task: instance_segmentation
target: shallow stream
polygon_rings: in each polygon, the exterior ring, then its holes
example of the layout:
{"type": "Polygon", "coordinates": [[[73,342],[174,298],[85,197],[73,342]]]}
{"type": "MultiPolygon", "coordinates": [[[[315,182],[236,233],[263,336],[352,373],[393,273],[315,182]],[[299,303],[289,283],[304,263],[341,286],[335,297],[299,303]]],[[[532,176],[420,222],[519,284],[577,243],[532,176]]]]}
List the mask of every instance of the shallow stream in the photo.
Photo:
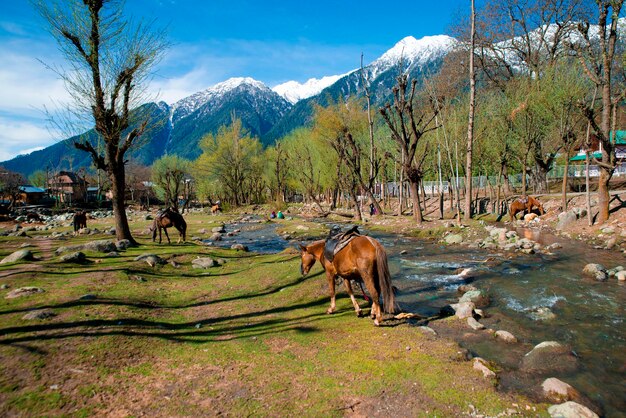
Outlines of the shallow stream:
{"type": "MultiPolygon", "coordinates": [[[[500,364],[503,370],[500,374],[500,385],[503,390],[516,389],[532,396],[546,377],[557,377],[571,384],[603,409],[605,416],[626,416],[626,330],[625,323],[626,285],[612,278],[604,282],[583,278],[581,272],[586,263],[599,263],[608,268],[626,264],[626,258],[619,253],[593,249],[579,242],[565,241],[543,232],[524,230],[519,232],[543,244],[559,241],[563,247],[556,250],[554,255],[539,254],[529,255],[509,254],[495,250],[475,249],[458,246],[445,246],[438,243],[385,233],[372,233],[387,249],[394,284],[399,290],[398,300],[403,310],[429,316],[437,314],[442,307],[458,300],[457,286],[471,281],[476,287],[487,291],[491,298],[491,304],[486,309],[489,317],[481,320],[487,327],[506,330],[517,336],[522,343],[515,348],[489,338],[470,338],[473,333],[451,335],[474,354],[500,364]],[[522,355],[541,341],[557,341],[570,347],[582,364],[577,372],[566,375],[530,376],[516,371],[522,355]],[[547,308],[556,315],[553,319],[540,319],[537,308],[547,308]],[[473,273],[466,277],[457,274],[460,268],[471,268],[473,273]]],[[[230,247],[235,242],[247,245],[250,251],[263,252],[277,252],[296,244],[276,235],[277,223],[241,223],[226,226],[227,232],[237,228],[242,231],[234,237],[226,237],[215,245],[230,247]]]]}

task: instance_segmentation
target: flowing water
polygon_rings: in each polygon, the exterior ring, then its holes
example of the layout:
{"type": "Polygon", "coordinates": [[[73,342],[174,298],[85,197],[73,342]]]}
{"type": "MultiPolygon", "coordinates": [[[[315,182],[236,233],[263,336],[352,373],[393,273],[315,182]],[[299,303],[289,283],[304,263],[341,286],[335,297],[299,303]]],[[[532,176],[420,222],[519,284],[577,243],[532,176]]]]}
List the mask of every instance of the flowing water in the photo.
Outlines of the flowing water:
{"type": "MultiPolygon", "coordinates": [[[[494,342],[493,338],[460,339],[460,343],[474,354],[499,363],[502,367],[500,385],[503,390],[514,389],[533,395],[545,377],[557,377],[571,384],[603,409],[605,416],[626,416],[626,332],[625,323],[626,285],[612,278],[604,282],[583,278],[581,272],[586,263],[599,263],[610,269],[626,262],[626,258],[619,253],[593,249],[579,242],[563,241],[543,232],[524,230],[519,232],[543,244],[559,241],[564,248],[555,250],[555,254],[513,255],[494,250],[474,249],[458,246],[445,246],[438,243],[385,233],[372,233],[387,249],[394,285],[399,288],[398,300],[403,310],[430,316],[438,313],[441,308],[458,300],[457,286],[471,281],[473,285],[488,292],[492,302],[486,309],[490,317],[480,321],[494,329],[505,329],[518,337],[523,344],[513,346],[494,342]],[[582,364],[577,372],[566,375],[532,376],[518,372],[517,367],[523,354],[542,341],[557,341],[570,347],[582,364]],[[551,319],[541,319],[537,308],[548,308],[556,316],[551,319]],[[472,268],[472,274],[464,276],[457,274],[461,268],[472,268]]],[[[215,244],[228,247],[236,242],[247,245],[251,252],[277,252],[296,244],[277,236],[275,223],[241,223],[227,226],[228,231],[239,227],[242,233],[215,244]]]]}

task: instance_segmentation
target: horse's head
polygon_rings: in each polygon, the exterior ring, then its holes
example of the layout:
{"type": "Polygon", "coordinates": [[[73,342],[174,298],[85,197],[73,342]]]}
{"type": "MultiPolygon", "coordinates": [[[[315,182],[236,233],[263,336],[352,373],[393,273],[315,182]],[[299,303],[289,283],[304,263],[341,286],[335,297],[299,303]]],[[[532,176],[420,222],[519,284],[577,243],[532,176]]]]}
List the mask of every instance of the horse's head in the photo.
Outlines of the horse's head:
{"type": "Polygon", "coordinates": [[[315,256],[308,251],[307,247],[300,245],[301,253],[301,264],[300,268],[302,276],[306,276],[314,264],[316,260],[315,256]]]}

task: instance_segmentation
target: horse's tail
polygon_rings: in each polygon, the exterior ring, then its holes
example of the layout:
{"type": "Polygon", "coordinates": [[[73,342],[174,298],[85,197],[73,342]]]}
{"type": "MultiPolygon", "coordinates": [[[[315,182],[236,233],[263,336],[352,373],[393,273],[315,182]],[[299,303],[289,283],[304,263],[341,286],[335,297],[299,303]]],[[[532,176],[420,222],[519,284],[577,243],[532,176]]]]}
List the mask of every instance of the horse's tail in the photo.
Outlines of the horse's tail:
{"type": "Polygon", "coordinates": [[[378,278],[379,284],[383,298],[383,309],[385,313],[393,314],[400,310],[395,300],[395,292],[391,282],[391,278],[388,265],[388,261],[386,252],[384,248],[377,240],[368,237],[374,246],[376,253],[376,261],[378,273],[378,278]]]}

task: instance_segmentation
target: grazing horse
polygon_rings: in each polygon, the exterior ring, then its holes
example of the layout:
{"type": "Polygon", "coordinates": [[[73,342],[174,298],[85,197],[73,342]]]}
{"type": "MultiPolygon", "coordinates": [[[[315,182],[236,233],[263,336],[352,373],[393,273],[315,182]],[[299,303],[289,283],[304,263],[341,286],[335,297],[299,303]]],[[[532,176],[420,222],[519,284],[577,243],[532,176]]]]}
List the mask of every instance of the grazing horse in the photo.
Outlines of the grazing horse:
{"type": "Polygon", "coordinates": [[[211,212],[213,215],[217,214],[217,213],[222,211],[221,206],[218,204],[216,204],[211,207],[211,212]]]}
{"type": "Polygon", "coordinates": [[[167,230],[167,228],[174,226],[179,231],[180,235],[178,241],[179,243],[182,237],[183,243],[186,239],[186,231],[187,225],[181,214],[168,207],[167,209],[157,214],[151,227],[153,235],[153,242],[156,241],[157,230],[159,235],[159,243],[162,243],[162,235],[161,230],[164,230],[168,243],[171,243],[167,230]]]}
{"type": "Polygon", "coordinates": [[[357,236],[335,255],[332,262],[328,261],[324,255],[325,240],[316,241],[307,246],[300,245],[301,251],[301,274],[306,276],[316,261],[320,262],[325,270],[330,292],[331,301],[326,313],[330,314],[335,311],[335,276],[341,277],[358,316],[361,316],[361,310],[354,296],[350,281],[364,282],[372,299],[371,316],[374,320],[374,324],[378,326],[382,320],[382,315],[379,298],[382,293],[384,313],[394,313],[397,309],[394,292],[388,267],[386,252],[382,245],[375,239],[365,236],[357,236]]]}
{"type": "Polygon", "coordinates": [[[531,212],[533,208],[537,208],[542,216],[546,213],[541,203],[535,198],[531,196],[522,196],[511,203],[509,212],[511,221],[516,220],[516,214],[520,212],[524,215],[531,212]]]}
{"type": "Polygon", "coordinates": [[[88,227],[87,226],[87,217],[85,212],[81,211],[74,213],[73,222],[74,232],[77,233],[80,229],[88,227]]]}

